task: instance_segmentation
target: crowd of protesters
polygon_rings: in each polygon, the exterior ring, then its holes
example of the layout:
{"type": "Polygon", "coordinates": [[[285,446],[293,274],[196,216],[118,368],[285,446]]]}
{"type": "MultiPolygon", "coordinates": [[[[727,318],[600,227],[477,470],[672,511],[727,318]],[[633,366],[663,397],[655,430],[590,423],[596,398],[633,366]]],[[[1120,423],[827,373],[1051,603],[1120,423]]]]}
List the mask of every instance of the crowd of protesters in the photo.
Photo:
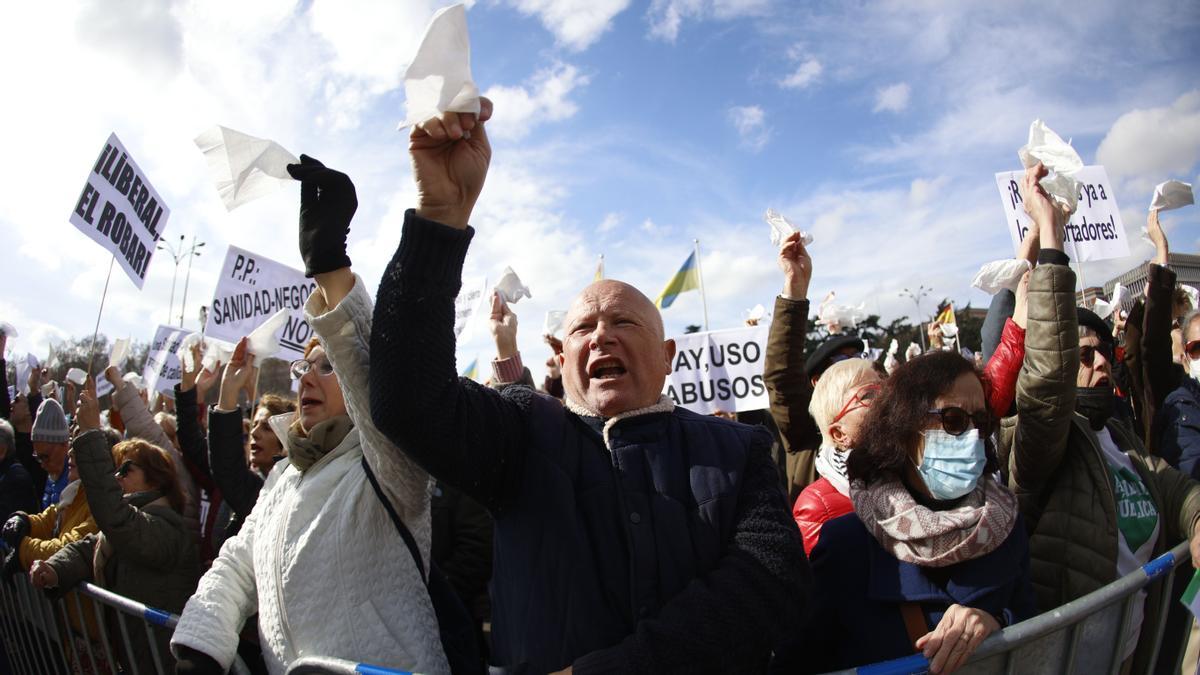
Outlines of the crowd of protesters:
{"type": "MultiPolygon", "coordinates": [[[[1165,236],[1152,211],[1148,231],[1157,248],[1145,296],[1107,320],[1076,304],[1076,278],[1062,242],[1068,212],[1041,188],[1042,165],[1027,170],[1020,191],[1033,226],[1019,256],[1030,268],[1014,289],[997,293],[986,322],[980,363],[934,341],[929,352],[875,364],[854,335],[833,335],[810,354],[805,350],[814,262],[797,232],[777,252],[783,282],[770,325],[764,373],[770,413],[746,423],[687,411],[662,394],[675,352],[657,309],[637,288],[611,279],[583,288],[567,313],[562,341],[550,337],[549,375],[538,389],[516,348],[517,314],[496,294],[490,325],[497,349],[488,386],[456,376],[454,306],[474,229],[468,224],[490,164],[487,99],[478,115],[446,113],[415,126],[409,142],[418,196],[372,302],[367,281],[353,272],[346,245],[358,198],[350,178],[306,155],[287,169],[301,184],[299,250],[317,287],[303,310],[316,335],[292,366],[296,398],[256,393],[257,363],[244,338],[226,363],[205,368],[200,345],[190,346],[170,412],[151,410],[149,393],[111,367],[112,408],[101,412],[94,379],[61,395],[36,368],[13,400],[0,380],[0,506],[6,584],[23,573],[35,587],[58,597],[85,581],[181,617],[175,631],[136,632],[119,665],[153,673],[148,639],[179,673],[224,673],[239,654],[252,670],[282,674],[299,656],[328,656],[425,673],[499,672],[823,672],[921,653],[936,674],[961,667],[989,635],[1107,585],[1184,540],[1200,563],[1200,312],[1178,296],[1165,236]]],[[[1119,644],[1122,672],[1145,672],[1161,616],[1183,631],[1184,620],[1162,609],[1173,589],[1138,594],[1119,644]]],[[[101,640],[91,605],[68,616],[77,640],[101,640]]]]}

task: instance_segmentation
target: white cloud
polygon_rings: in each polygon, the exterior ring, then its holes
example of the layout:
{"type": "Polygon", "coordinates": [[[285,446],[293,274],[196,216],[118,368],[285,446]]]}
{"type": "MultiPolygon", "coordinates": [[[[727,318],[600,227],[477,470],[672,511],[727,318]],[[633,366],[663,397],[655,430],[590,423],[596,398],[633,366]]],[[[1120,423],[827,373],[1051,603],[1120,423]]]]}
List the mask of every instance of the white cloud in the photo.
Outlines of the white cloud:
{"type": "Polygon", "coordinates": [[[510,4],[526,15],[537,15],[545,28],[555,35],[556,40],[561,44],[575,51],[582,51],[592,44],[611,27],[614,17],[621,12],[630,4],[630,0],[508,0],[510,4]]]}
{"type": "Polygon", "coordinates": [[[576,89],[587,85],[589,78],[572,65],[560,63],[536,73],[524,86],[493,86],[483,93],[495,103],[496,116],[488,126],[489,136],[504,140],[518,140],[524,137],[534,128],[546,122],[568,119],[577,112],[579,106],[568,98],[576,89]]]}
{"type": "Polygon", "coordinates": [[[770,4],[769,0],[653,0],[647,12],[651,36],[673,44],[677,40],[680,28],[684,20],[689,19],[697,20],[709,17],[720,20],[726,20],[746,16],[755,16],[763,14],[770,4]]]}
{"type": "Polygon", "coordinates": [[[816,58],[810,57],[799,64],[794,71],[785,78],[779,82],[779,86],[789,89],[804,89],[816,83],[822,74],[824,69],[821,63],[816,58]]]}
{"type": "Polygon", "coordinates": [[[430,0],[407,0],[403,2],[388,0],[314,0],[308,13],[311,29],[333,49],[334,57],[330,65],[334,71],[349,78],[365,82],[375,91],[384,91],[397,87],[402,81],[404,72],[438,4],[430,0]]]}
{"type": "Polygon", "coordinates": [[[1138,187],[1146,188],[1169,178],[1182,178],[1200,159],[1200,90],[1193,90],[1181,96],[1168,106],[1146,109],[1135,109],[1120,116],[1102,140],[1097,151],[1097,162],[1105,166],[1111,177],[1119,179],[1134,178],[1138,187]]]}
{"type": "Polygon", "coordinates": [[[603,234],[610,232],[618,227],[623,222],[623,217],[621,214],[614,212],[608,212],[605,216],[601,223],[597,226],[597,231],[603,234]]]}
{"type": "Polygon", "coordinates": [[[735,106],[730,108],[728,112],[729,118],[741,138],[741,144],[746,148],[756,152],[761,150],[771,137],[771,130],[766,124],[765,113],[760,106],[754,105],[752,106],[735,106]]]}
{"type": "Polygon", "coordinates": [[[873,111],[877,113],[883,111],[898,113],[907,109],[910,98],[910,87],[905,81],[876,90],[876,100],[873,111]]]}

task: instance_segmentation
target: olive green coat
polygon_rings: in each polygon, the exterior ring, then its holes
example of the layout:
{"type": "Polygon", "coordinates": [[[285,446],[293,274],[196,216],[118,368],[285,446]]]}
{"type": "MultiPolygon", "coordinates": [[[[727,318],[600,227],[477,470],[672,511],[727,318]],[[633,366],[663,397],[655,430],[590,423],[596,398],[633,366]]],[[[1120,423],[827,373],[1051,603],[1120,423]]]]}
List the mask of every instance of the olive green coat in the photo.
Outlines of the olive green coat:
{"type": "MultiPolygon", "coordinates": [[[[1074,412],[1076,381],[1079,365],[1079,344],[1075,297],[1075,274],[1066,265],[1042,264],[1034,270],[1030,279],[1025,359],[1016,387],[1017,414],[1003,421],[1001,431],[1001,455],[1007,458],[1010,486],[1017,495],[1030,535],[1031,577],[1040,611],[1047,611],[1100,588],[1117,578],[1118,538],[1116,503],[1111,475],[1095,435],[1086,419],[1074,412]]],[[[1149,456],[1137,435],[1122,422],[1114,420],[1107,424],[1115,442],[1126,452],[1149,491],[1160,514],[1159,536],[1153,554],[1158,555],[1191,535],[1200,513],[1200,485],[1158,458],[1149,456]]],[[[1150,651],[1147,636],[1154,634],[1165,589],[1148,596],[1141,638],[1134,656],[1134,672],[1143,672],[1150,651]]]]}

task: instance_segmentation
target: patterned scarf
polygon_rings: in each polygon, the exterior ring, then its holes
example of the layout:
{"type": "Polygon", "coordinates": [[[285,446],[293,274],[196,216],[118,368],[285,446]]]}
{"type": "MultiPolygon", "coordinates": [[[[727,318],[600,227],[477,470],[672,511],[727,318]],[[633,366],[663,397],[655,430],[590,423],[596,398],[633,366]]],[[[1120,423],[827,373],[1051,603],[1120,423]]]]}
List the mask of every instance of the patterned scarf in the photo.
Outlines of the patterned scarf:
{"type": "Polygon", "coordinates": [[[847,475],[846,461],[850,451],[831,446],[822,445],[815,461],[815,468],[818,474],[830,482],[839,493],[846,497],[850,497],[850,487],[847,475]]]}
{"type": "Polygon", "coordinates": [[[934,510],[920,504],[898,478],[886,479],[867,486],[860,479],[851,483],[851,496],[857,515],[883,548],[901,561],[925,567],[944,567],[985,555],[996,549],[1005,541],[1015,525],[1017,513],[1017,501],[1013,493],[993,478],[984,476],[975,490],[963,497],[958,506],[944,510],[934,510]]]}

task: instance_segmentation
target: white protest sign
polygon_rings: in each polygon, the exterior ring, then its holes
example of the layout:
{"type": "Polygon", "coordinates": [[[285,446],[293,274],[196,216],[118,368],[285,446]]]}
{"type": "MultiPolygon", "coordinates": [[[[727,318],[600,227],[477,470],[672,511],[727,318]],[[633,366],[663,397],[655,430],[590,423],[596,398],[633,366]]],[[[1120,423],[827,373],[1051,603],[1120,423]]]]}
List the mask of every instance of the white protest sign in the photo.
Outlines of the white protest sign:
{"type": "Polygon", "coordinates": [[[170,214],[169,209],[114,133],[108,139],[92,169],[70,218],[70,222],[101,246],[112,253],[138,289],[143,287],[149,263],[170,214]]]}
{"type": "MultiPolygon", "coordinates": [[[[1066,226],[1066,252],[1074,261],[1085,262],[1120,258],[1129,256],[1128,243],[1112,185],[1103,166],[1086,166],[1073,177],[1079,181],[1078,205],[1076,211],[1066,226]]],[[[1015,250],[1019,250],[1021,242],[1033,223],[1025,212],[1018,187],[1024,171],[1010,171],[995,174],[1006,217],[1007,225],[1015,250]]]]}
{"type": "Polygon", "coordinates": [[[172,389],[181,379],[181,365],[177,354],[179,346],[188,335],[188,331],[178,327],[159,325],[149,348],[145,366],[142,375],[147,391],[151,393],[172,389]]]}
{"type": "Polygon", "coordinates": [[[675,336],[676,352],[664,391],[678,405],[698,413],[707,414],[719,411],[738,412],[763,409],[769,405],[763,374],[769,325],[675,336]]]}
{"type": "Polygon", "coordinates": [[[454,330],[457,342],[463,342],[469,340],[474,316],[479,314],[485,299],[491,300],[487,285],[487,276],[466,281],[462,284],[460,292],[455,301],[455,323],[454,330]]]}
{"type": "Polygon", "coordinates": [[[247,336],[279,311],[285,309],[289,311],[278,340],[280,351],[279,357],[288,360],[303,357],[305,347],[314,334],[304,318],[303,306],[316,287],[315,281],[305,277],[304,273],[265,257],[230,245],[221,273],[205,327],[205,336],[235,344],[243,337],[247,336]]]}

